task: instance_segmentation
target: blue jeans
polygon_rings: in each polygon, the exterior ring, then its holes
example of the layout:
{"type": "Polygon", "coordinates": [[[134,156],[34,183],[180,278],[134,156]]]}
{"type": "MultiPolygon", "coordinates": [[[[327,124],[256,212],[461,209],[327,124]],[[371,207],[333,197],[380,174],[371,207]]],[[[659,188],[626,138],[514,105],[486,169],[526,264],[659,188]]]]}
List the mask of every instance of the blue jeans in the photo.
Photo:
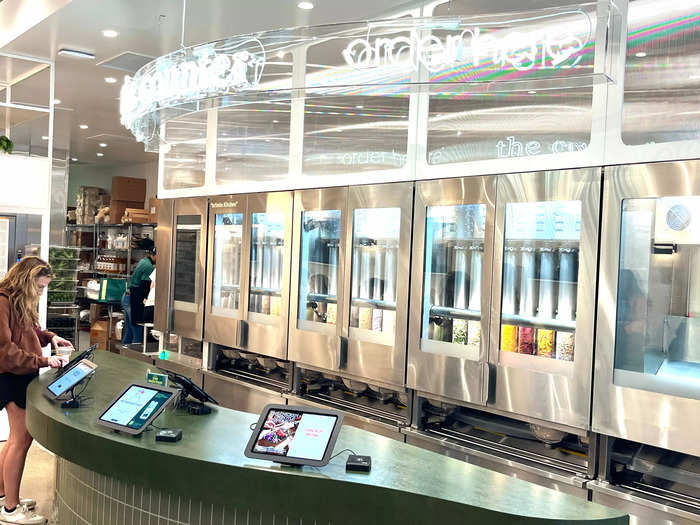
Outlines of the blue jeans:
{"type": "Polygon", "coordinates": [[[131,310],[130,295],[125,293],[122,297],[121,302],[124,314],[124,322],[122,338],[122,344],[142,343],[143,339],[143,335],[141,327],[133,324],[131,318],[131,310]]]}

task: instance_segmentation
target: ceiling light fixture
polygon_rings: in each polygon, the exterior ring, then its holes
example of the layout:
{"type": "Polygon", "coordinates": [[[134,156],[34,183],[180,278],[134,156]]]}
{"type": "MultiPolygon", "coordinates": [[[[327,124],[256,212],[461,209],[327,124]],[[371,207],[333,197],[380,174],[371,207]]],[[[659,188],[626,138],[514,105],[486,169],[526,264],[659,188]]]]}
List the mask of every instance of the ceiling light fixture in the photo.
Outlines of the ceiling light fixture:
{"type": "Polygon", "coordinates": [[[41,138],[46,141],[50,139],[49,138],[48,136],[42,136],[41,138]]]}
{"type": "Polygon", "coordinates": [[[84,129],[82,130],[88,129],[88,125],[84,124],[79,125],[80,129],[84,129]]]}
{"type": "Polygon", "coordinates": [[[457,134],[457,136],[461,136],[462,135],[462,131],[458,131],[457,134]]]}
{"type": "Polygon", "coordinates": [[[73,157],[71,159],[72,162],[77,162],[78,160],[77,158],[73,157]]]}
{"type": "Polygon", "coordinates": [[[362,105],[358,105],[354,107],[356,107],[356,109],[362,109],[365,107],[362,105]]]}
{"type": "Polygon", "coordinates": [[[537,92],[533,90],[531,90],[527,92],[529,93],[527,94],[536,94],[537,92]]]}
{"type": "Polygon", "coordinates": [[[104,81],[109,84],[113,84],[117,82],[117,79],[114,77],[106,77],[105,76],[104,81]]]}
{"type": "Polygon", "coordinates": [[[104,155],[104,153],[101,153],[100,152],[96,153],[96,156],[99,157],[103,157],[104,155]]]}
{"type": "Polygon", "coordinates": [[[61,104],[61,100],[59,99],[54,99],[53,101],[54,105],[56,105],[61,104]]]}
{"type": "Polygon", "coordinates": [[[306,1],[302,1],[297,4],[297,7],[301,9],[308,10],[312,9],[314,8],[314,4],[310,2],[306,1]]]}
{"type": "Polygon", "coordinates": [[[56,53],[59,55],[71,57],[75,58],[95,60],[95,55],[91,53],[75,50],[68,49],[64,48],[65,49],[61,49],[56,53]]]}
{"type": "Polygon", "coordinates": [[[277,56],[277,57],[281,59],[284,58],[285,54],[286,53],[282,51],[278,51],[277,56]]]}
{"type": "Polygon", "coordinates": [[[635,53],[635,56],[639,58],[643,58],[647,56],[647,53],[645,52],[639,52],[635,53]]]}
{"type": "Polygon", "coordinates": [[[107,147],[107,144],[105,143],[99,143],[99,146],[103,148],[107,147]]]}
{"type": "Polygon", "coordinates": [[[120,33],[115,30],[110,29],[106,29],[102,31],[102,35],[107,38],[114,38],[118,36],[119,34],[120,33]]]}
{"type": "Polygon", "coordinates": [[[279,120],[273,120],[273,123],[279,123],[279,120]]]}

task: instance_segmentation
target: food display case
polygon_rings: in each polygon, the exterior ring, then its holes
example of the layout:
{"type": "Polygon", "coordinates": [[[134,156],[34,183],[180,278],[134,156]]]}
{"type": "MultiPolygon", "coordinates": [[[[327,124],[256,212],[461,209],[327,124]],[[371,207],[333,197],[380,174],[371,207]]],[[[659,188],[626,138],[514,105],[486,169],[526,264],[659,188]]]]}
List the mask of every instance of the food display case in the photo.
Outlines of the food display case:
{"type": "Polygon", "coordinates": [[[405,357],[413,187],[412,182],[297,192],[296,197],[298,208],[295,217],[298,228],[295,243],[294,296],[299,301],[293,304],[292,359],[300,363],[375,383],[392,385],[403,389],[405,378],[405,357]]]}
{"type": "Polygon", "coordinates": [[[419,182],[416,187],[414,220],[411,304],[411,320],[409,331],[407,385],[420,392],[483,405],[486,401],[488,370],[488,346],[491,270],[496,184],[496,177],[472,177],[468,178],[419,182]]]}
{"type": "Polygon", "coordinates": [[[573,170],[506,175],[498,178],[489,358],[491,370],[488,405],[500,411],[524,419],[561,425],[584,434],[589,425],[593,347],[595,293],[601,177],[600,169],[579,169],[573,170]]]}
{"type": "Polygon", "coordinates": [[[183,198],[174,200],[173,219],[171,291],[173,316],[172,321],[172,331],[179,336],[198,341],[202,341],[204,304],[204,273],[206,252],[207,208],[208,202],[207,198],[183,198]]]}
{"type": "Polygon", "coordinates": [[[293,300],[290,309],[290,358],[329,370],[340,369],[340,355],[343,333],[345,252],[348,188],[341,187],[318,190],[304,190],[295,192],[294,231],[292,277],[293,300]]]}
{"type": "Polygon", "coordinates": [[[600,299],[598,305],[598,325],[592,426],[594,431],[700,457],[700,445],[695,432],[688,430],[700,428],[700,352],[696,343],[700,325],[696,320],[700,315],[700,182],[700,160],[615,167],[606,172],[603,214],[600,299]]]}
{"type": "Polygon", "coordinates": [[[289,191],[248,195],[233,195],[213,198],[210,211],[209,258],[207,312],[205,336],[207,341],[235,349],[283,360],[287,358],[287,334],[288,316],[293,194],[289,191]]]}

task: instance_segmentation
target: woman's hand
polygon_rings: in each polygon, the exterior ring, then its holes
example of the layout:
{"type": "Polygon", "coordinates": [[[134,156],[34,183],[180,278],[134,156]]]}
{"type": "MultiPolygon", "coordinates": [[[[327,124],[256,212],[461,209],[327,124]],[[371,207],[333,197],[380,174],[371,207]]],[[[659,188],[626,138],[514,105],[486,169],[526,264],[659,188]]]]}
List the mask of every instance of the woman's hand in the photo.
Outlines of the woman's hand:
{"type": "Polygon", "coordinates": [[[67,340],[56,335],[52,337],[51,342],[53,349],[56,350],[60,347],[67,347],[71,349],[69,350],[74,350],[73,345],[67,340]]]}
{"type": "Polygon", "coordinates": [[[48,357],[48,363],[49,367],[54,368],[59,368],[65,364],[65,361],[63,357],[55,356],[52,356],[48,357]]]}

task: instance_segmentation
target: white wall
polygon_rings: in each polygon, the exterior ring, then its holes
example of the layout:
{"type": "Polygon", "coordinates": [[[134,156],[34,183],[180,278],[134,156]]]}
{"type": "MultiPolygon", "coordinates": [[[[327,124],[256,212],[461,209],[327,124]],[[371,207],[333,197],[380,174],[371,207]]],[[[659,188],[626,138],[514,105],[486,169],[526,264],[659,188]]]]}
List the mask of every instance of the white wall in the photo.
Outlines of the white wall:
{"type": "Polygon", "coordinates": [[[78,190],[81,186],[92,186],[102,188],[111,193],[112,181],[112,177],[119,176],[138,178],[146,180],[146,201],[152,197],[156,197],[157,191],[157,176],[158,166],[157,162],[147,162],[149,163],[134,164],[116,168],[105,168],[92,165],[83,166],[81,165],[71,165],[69,169],[67,206],[76,206],[76,198],[78,190]]]}

